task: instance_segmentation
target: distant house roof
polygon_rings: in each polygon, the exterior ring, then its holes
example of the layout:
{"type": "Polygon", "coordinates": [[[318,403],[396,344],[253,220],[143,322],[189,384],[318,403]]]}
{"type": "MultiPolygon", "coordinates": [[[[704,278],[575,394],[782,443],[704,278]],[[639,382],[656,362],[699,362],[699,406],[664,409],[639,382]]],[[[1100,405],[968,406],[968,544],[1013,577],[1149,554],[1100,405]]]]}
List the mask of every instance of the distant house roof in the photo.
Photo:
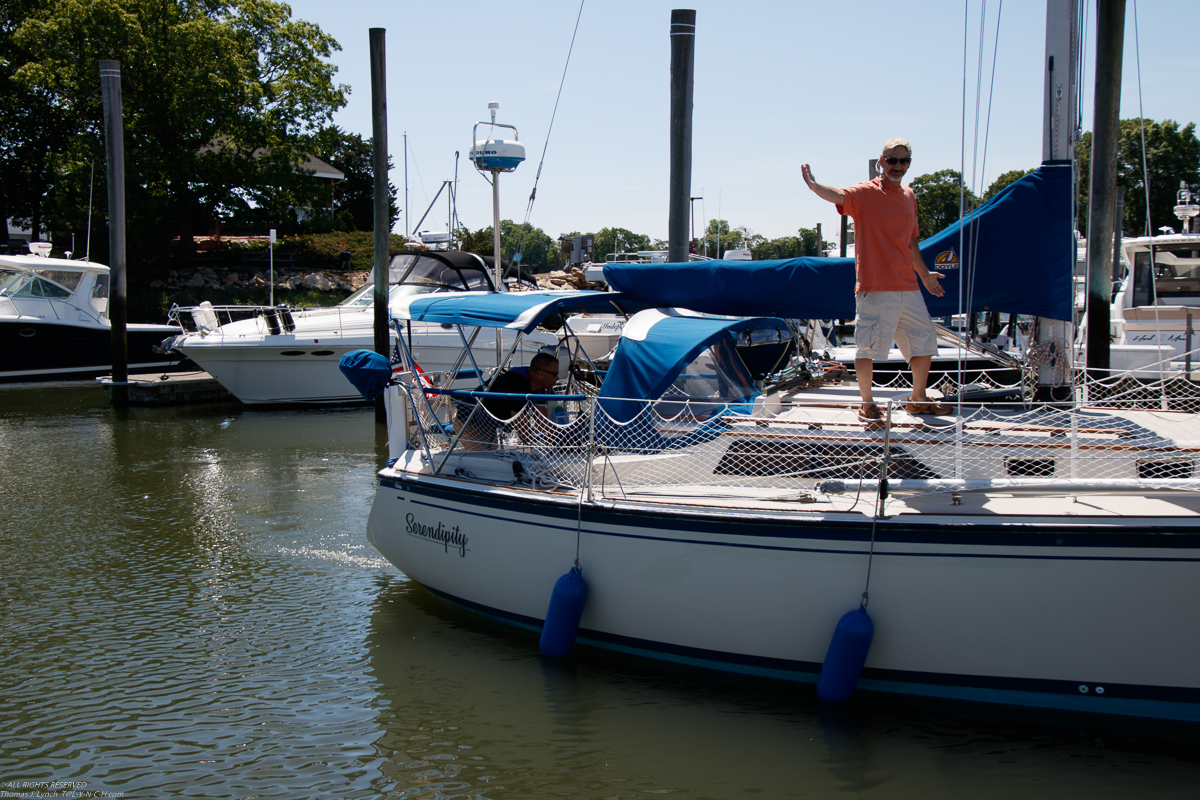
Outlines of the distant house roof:
{"type": "MultiPolygon", "coordinates": [[[[345,179],[345,175],[342,171],[309,153],[304,153],[305,161],[297,167],[296,172],[301,173],[310,173],[317,178],[339,182],[345,179]]],[[[228,141],[228,137],[222,136],[211,141],[200,149],[200,153],[221,151],[228,141]]],[[[256,148],[251,155],[256,158],[270,151],[264,148],[256,148]]]]}
{"type": "Polygon", "coordinates": [[[336,181],[340,181],[344,179],[345,175],[342,171],[318,158],[310,154],[306,153],[307,160],[299,167],[299,171],[311,171],[314,177],[336,181]]]}

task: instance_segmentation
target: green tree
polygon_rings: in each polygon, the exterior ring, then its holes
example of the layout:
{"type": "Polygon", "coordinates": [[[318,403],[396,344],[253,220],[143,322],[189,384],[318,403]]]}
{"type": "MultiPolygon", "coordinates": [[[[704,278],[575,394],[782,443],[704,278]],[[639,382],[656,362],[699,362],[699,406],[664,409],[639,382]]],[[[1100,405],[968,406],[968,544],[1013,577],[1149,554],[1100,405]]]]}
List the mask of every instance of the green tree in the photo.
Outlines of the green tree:
{"type": "Polygon", "coordinates": [[[784,237],[766,241],[762,241],[751,249],[755,260],[765,260],[786,259],[804,256],[822,256],[832,247],[832,243],[819,239],[815,229],[801,228],[798,232],[799,236],[784,237]]]}
{"type": "Polygon", "coordinates": [[[606,255],[617,253],[627,253],[650,249],[650,237],[640,234],[636,234],[626,229],[615,227],[611,228],[605,227],[595,234],[593,253],[596,262],[603,262],[606,255]]]}
{"type": "MultiPolygon", "coordinates": [[[[334,227],[341,230],[374,230],[374,182],[372,141],[357,134],[348,133],[336,126],[329,126],[315,135],[313,143],[313,153],[344,173],[345,179],[331,189],[334,227]]],[[[389,182],[389,230],[399,218],[396,187],[389,182]]],[[[389,168],[393,165],[389,155],[389,168]]]]}
{"type": "Polygon", "coordinates": [[[719,219],[714,219],[709,221],[702,238],[698,245],[698,252],[711,258],[722,258],[726,250],[737,248],[742,245],[751,250],[765,242],[765,237],[752,232],[745,226],[731,227],[727,220],[719,219]]]}
{"type": "Polygon", "coordinates": [[[561,267],[563,260],[561,249],[556,240],[552,239],[541,229],[533,226],[529,223],[516,224],[510,220],[501,220],[501,236],[502,248],[506,259],[511,259],[519,252],[521,256],[520,263],[523,270],[533,272],[544,272],[561,267]]]}
{"type": "Polygon", "coordinates": [[[472,252],[484,255],[493,255],[494,251],[493,227],[489,227],[473,232],[465,227],[460,227],[452,233],[450,245],[454,248],[467,252],[472,252]]]}
{"type": "Polygon", "coordinates": [[[61,0],[30,8],[13,32],[13,43],[26,52],[27,60],[14,70],[14,79],[30,91],[43,93],[71,127],[71,143],[63,166],[41,186],[43,196],[53,192],[58,181],[94,160],[98,164],[96,197],[104,198],[103,130],[97,61],[110,58],[121,61],[125,137],[127,213],[131,261],[158,251],[172,235],[179,235],[185,251],[198,227],[206,228],[214,217],[283,198],[270,212],[283,218],[295,197],[318,194],[318,187],[295,172],[303,157],[306,134],[319,130],[344,103],[346,88],[331,82],[336,68],[326,60],[339,45],[312,23],[290,19],[289,7],[269,0],[61,0]]]}
{"type": "Polygon", "coordinates": [[[773,239],[762,242],[752,249],[752,255],[755,260],[776,260],[794,258],[801,254],[802,245],[799,237],[794,236],[773,239]]]}
{"type": "MultiPolygon", "coordinates": [[[[1125,188],[1124,229],[1128,235],[1143,235],[1148,231],[1155,234],[1160,226],[1171,226],[1179,230],[1179,221],[1173,211],[1182,180],[1194,191],[1200,188],[1200,142],[1197,138],[1195,122],[1182,126],[1171,120],[1159,122],[1134,118],[1120,121],[1117,163],[1117,186],[1125,188]],[[1142,157],[1142,122],[1145,126],[1146,152],[1146,169],[1144,173],[1142,157]],[[1149,174],[1150,215],[1147,214],[1145,173],[1149,174]]],[[[1087,132],[1076,146],[1077,162],[1079,166],[1078,209],[1081,230],[1086,232],[1088,205],[1092,132],[1087,132]]]]}
{"type": "Polygon", "coordinates": [[[1034,172],[1036,170],[1030,169],[1028,170],[1014,170],[1006,172],[998,176],[987,189],[982,198],[984,202],[988,201],[1002,190],[1012,183],[1021,178],[1034,172]]]}
{"type": "Polygon", "coordinates": [[[911,182],[910,186],[916,197],[918,208],[918,223],[921,237],[926,238],[933,235],[959,220],[960,216],[960,206],[964,204],[963,213],[968,212],[979,204],[978,198],[969,190],[962,186],[961,175],[957,170],[947,169],[917,177],[911,182]]]}
{"type": "MultiPolygon", "coordinates": [[[[562,267],[563,257],[557,241],[552,239],[539,228],[534,227],[527,223],[518,224],[512,221],[502,219],[500,224],[502,260],[507,264],[520,249],[521,255],[520,263],[523,271],[542,272],[562,267]]],[[[455,232],[455,243],[459,249],[489,256],[494,254],[494,229],[490,226],[473,233],[468,229],[462,227],[455,232]]]]}
{"type": "Polygon", "coordinates": [[[0,224],[6,225],[0,232],[0,247],[8,241],[7,220],[11,217],[31,227],[35,239],[42,238],[45,216],[53,214],[50,193],[63,162],[62,156],[69,148],[77,123],[66,110],[57,107],[51,94],[18,80],[16,70],[32,58],[29,48],[15,39],[15,33],[25,19],[49,5],[49,0],[0,0],[0,118],[3,122],[0,126],[0,224]]]}

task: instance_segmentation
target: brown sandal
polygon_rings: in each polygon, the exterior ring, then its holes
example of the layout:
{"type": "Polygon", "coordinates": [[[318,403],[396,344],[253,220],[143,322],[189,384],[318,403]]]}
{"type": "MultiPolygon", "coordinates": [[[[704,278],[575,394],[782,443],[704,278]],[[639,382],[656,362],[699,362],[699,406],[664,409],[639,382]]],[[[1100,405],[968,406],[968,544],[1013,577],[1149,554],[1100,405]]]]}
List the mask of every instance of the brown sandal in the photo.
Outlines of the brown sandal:
{"type": "Polygon", "coordinates": [[[858,417],[860,421],[869,422],[878,422],[882,421],[883,417],[882,413],[878,406],[873,402],[863,402],[859,408],[858,417]]]}
{"type": "Polygon", "coordinates": [[[905,410],[912,415],[948,415],[953,413],[953,409],[936,401],[914,401],[911,397],[906,398],[905,410]]]}

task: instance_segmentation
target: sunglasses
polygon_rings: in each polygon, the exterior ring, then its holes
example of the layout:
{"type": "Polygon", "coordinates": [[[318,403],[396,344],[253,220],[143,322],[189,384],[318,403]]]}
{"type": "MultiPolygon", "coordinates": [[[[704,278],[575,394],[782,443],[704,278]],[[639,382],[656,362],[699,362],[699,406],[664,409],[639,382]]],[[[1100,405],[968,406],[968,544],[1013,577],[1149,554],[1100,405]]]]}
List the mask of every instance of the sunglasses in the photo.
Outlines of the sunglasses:
{"type": "Polygon", "coordinates": [[[891,157],[881,157],[881,161],[882,161],[890,165],[902,164],[907,165],[911,163],[911,158],[907,157],[903,158],[891,157]]]}
{"type": "Polygon", "coordinates": [[[547,370],[543,368],[531,367],[532,369],[543,372],[543,373],[557,377],[559,372],[553,371],[547,370]]]}

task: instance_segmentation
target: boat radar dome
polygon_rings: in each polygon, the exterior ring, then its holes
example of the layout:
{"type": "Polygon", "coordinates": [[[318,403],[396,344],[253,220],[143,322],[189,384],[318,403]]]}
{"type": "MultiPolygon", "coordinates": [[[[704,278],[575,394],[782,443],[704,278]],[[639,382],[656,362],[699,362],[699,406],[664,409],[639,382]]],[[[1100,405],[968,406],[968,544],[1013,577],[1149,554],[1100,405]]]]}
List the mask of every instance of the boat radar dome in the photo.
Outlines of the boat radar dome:
{"type": "Polygon", "coordinates": [[[469,156],[478,170],[496,172],[512,172],[525,158],[525,150],[519,139],[517,129],[510,125],[496,124],[495,119],[499,104],[491,101],[488,105],[491,118],[491,122],[477,122],[473,130],[472,145],[469,156]],[[489,137],[481,140],[478,135],[478,129],[481,124],[495,128],[506,128],[513,131],[513,140],[501,139],[489,137]]]}

